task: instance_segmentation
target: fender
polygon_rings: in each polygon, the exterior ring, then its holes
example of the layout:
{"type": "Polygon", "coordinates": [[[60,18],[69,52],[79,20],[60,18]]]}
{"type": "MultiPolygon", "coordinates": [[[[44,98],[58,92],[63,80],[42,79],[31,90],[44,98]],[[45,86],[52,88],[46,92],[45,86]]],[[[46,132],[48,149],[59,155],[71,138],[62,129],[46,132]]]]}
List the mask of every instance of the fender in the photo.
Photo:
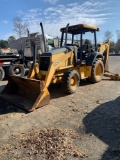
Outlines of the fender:
{"type": "Polygon", "coordinates": [[[86,62],[87,67],[88,66],[92,66],[94,62],[97,58],[102,58],[103,61],[103,54],[100,52],[96,52],[98,51],[91,53],[88,58],[86,62]]]}

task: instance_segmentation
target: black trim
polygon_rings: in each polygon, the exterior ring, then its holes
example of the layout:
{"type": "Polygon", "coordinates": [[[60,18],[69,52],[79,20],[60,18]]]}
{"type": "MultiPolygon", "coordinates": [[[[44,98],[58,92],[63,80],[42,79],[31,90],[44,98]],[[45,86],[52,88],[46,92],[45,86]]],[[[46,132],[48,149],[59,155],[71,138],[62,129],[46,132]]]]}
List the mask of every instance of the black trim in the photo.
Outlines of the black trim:
{"type": "Polygon", "coordinates": [[[74,41],[74,34],[72,34],[72,45],[74,41]]]}
{"type": "Polygon", "coordinates": [[[88,58],[87,57],[86,65],[88,66],[92,66],[95,60],[99,58],[102,58],[103,60],[103,56],[102,53],[98,52],[93,52],[93,54],[92,52],[88,58]]]}
{"type": "Polygon", "coordinates": [[[64,34],[64,32],[62,32],[61,37],[60,47],[62,47],[63,40],[64,34]]]}
{"type": "Polygon", "coordinates": [[[66,27],[65,34],[65,48],[67,44],[67,35],[69,24],[69,22],[66,27]]]}
{"type": "Polygon", "coordinates": [[[97,42],[96,31],[94,31],[94,35],[95,45],[95,51],[97,51],[97,42]]]}
{"type": "Polygon", "coordinates": [[[80,50],[80,54],[79,52],[80,56],[80,65],[82,62],[82,47],[83,39],[82,41],[83,36],[83,32],[81,30],[80,39],[80,47],[81,45],[80,50]]]}

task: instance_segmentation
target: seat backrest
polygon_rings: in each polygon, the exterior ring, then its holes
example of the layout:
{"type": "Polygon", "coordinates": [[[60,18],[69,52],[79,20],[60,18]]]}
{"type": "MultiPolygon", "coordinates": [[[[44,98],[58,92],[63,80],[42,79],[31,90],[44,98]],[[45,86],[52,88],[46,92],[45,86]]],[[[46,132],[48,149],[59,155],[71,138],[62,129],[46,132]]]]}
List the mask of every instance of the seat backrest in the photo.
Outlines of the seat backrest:
{"type": "Polygon", "coordinates": [[[86,53],[88,48],[88,46],[89,45],[85,44],[83,45],[82,46],[82,53],[86,53]]]}

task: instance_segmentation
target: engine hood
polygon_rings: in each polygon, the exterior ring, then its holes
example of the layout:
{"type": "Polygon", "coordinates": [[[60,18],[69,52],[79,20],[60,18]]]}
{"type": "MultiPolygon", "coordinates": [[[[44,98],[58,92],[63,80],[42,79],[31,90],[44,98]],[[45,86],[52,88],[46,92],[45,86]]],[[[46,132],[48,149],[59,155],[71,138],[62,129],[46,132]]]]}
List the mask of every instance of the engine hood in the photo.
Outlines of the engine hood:
{"type": "Polygon", "coordinates": [[[62,52],[66,53],[65,54],[71,51],[71,48],[69,47],[60,47],[62,48],[57,48],[53,49],[48,52],[44,52],[39,56],[50,56],[54,54],[58,54],[62,52]]]}

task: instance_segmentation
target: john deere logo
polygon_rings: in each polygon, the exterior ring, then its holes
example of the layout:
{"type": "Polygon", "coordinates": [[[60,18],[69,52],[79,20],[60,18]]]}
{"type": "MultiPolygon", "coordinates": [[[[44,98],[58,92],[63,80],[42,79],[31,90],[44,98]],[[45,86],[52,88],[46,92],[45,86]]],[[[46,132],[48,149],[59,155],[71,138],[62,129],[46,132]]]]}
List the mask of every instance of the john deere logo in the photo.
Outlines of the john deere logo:
{"type": "Polygon", "coordinates": [[[52,64],[55,66],[56,66],[62,61],[60,60],[56,61],[52,64]]]}

